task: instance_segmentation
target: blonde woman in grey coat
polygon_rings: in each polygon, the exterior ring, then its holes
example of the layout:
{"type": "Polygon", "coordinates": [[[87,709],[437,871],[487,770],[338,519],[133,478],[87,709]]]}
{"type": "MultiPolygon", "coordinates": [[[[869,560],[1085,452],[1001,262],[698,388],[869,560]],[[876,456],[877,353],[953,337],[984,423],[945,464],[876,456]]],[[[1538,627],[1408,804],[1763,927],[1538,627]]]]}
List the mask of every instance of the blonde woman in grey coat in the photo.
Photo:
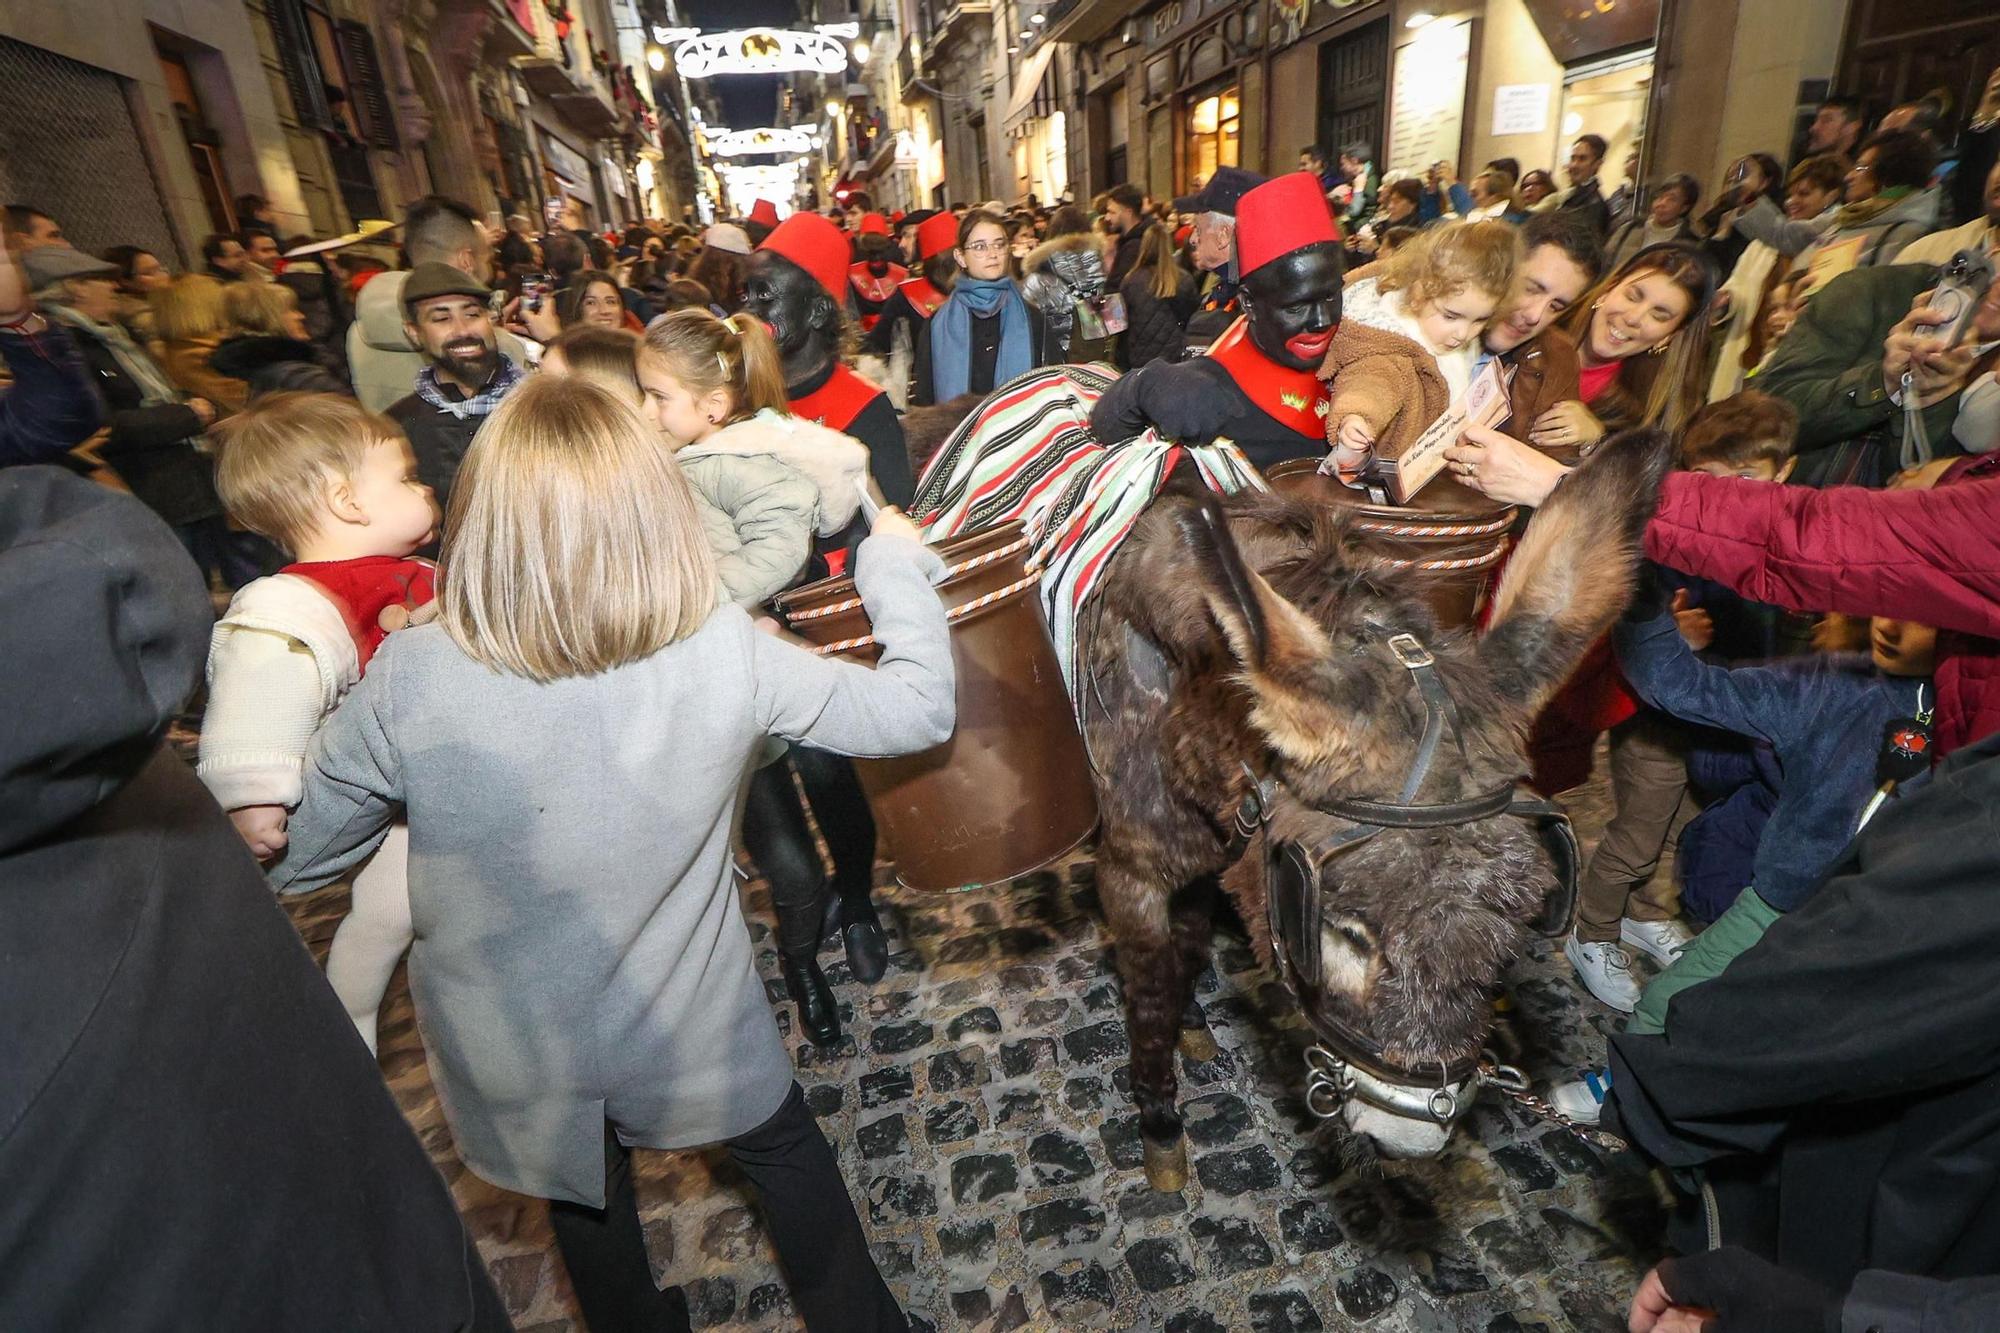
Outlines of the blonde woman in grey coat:
{"type": "Polygon", "coordinates": [[[321,887],[364,858],[406,808],[414,943],[408,966],[418,1022],[443,1108],[466,1166],[496,1186],[551,1200],[553,1228],[592,1329],[687,1329],[685,1298],[654,1290],[631,1183],[628,1146],[678,1149],[722,1142],[756,1186],[798,1310],[811,1330],[903,1330],[906,1321],[875,1267],[831,1150],[805,1106],[758,975],[732,874],[731,839],[742,781],[769,735],[852,755],[891,756],[940,744],[954,729],[953,675],[942,611],[928,580],[942,568],[901,514],[887,510],[858,552],[856,579],[884,653],[874,670],[821,658],[757,630],[742,608],[716,605],[713,568],[683,475],[638,414],[600,387],[566,379],[531,381],[511,395],[477,437],[453,491],[439,576],[439,623],[396,633],[316,739],[275,886],[289,893],[321,887]]]}

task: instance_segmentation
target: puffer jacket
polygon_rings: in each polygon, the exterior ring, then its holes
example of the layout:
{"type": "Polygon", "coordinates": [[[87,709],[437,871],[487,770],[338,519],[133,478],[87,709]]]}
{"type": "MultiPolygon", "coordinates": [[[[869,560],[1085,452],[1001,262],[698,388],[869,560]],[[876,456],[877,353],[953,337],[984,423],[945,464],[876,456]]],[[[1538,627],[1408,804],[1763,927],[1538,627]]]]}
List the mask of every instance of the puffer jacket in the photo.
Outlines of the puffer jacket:
{"type": "Polygon", "coordinates": [[[1850,486],[1819,490],[1680,472],[1668,475],[1646,537],[1646,556],[1662,564],[1721,583],[1747,598],[1799,611],[1831,610],[1850,615],[1903,618],[1938,627],[1936,752],[1939,756],[2000,730],[2000,521],[2000,456],[1990,455],[1957,464],[1944,483],[1932,489],[1873,492],[1850,486]]]}
{"type": "Polygon", "coordinates": [[[1052,238],[1033,248],[1023,262],[1022,294],[1025,300],[1043,316],[1051,348],[1067,363],[1111,359],[1116,335],[1081,337],[1075,327],[1078,301],[1095,304],[1104,296],[1107,284],[1102,248],[1095,234],[1077,233],[1052,238]]]}
{"type": "Polygon", "coordinates": [[[349,389],[326,365],[324,356],[314,343],[278,335],[242,335],[223,341],[210,359],[215,372],[245,382],[250,403],[268,393],[289,390],[336,393],[351,396],[349,389]]]}
{"type": "Polygon", "coordinates": [[[1795,268],[1808,270],[1818,257],[1843,248],[1852,249],[1851,267],[1870,267],[1894,263],[1903,248],[1924,237],[1934,226],[1939,198],[1936,190],[1919,190],[1886,204],[1876,200],[1841,207],[1819,239],[1796,257],[1795,268]]]}
{"type": "Polygon", "coordinates": [[[1184,355],[1186,348],[1185,327],[1198,302],[1198,290],[1192,277],[1177,268],[1175,294],[1164,298],[1154,294],[1152,267],[1135,268],[1119,288],[1130,320],[1117,348],[1117,365],[1128,371],[1157,360],[1175,360],[1184,355]]]}
{"type": "MultiPolygon", "coordinates": [[[[354,302],[355,318],[347,333],[347,360],[356,398],[371,412],[382,412],[412,392],[418,374],[425,364],[422,355],[405,336],[401,296],[408,272],[377,273],[361,289],[354,302]]],[[[496,328],[499,350],[525,369],[531,365],[524,343],[513,334],[496,328]]]]}
{"type": "Polygon", "coordinates": [[[747,605],[760,604],[792,583],[806,565],[814,536],[833,536],[847,527],[859,509],[859,490],[869,473],[867,448],[853,438],[801,418],[765,411],[725,427],[677,452],[676,458],[697,494],[698,508],[727,600],[747,605]]]}

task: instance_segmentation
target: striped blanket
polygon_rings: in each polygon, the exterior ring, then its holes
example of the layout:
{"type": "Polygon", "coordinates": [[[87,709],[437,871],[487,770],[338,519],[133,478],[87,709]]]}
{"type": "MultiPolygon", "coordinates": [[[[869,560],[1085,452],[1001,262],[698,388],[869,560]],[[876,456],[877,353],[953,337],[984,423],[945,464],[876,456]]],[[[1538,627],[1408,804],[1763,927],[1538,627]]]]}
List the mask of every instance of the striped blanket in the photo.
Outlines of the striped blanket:
{"type": "Polygon", "coordinates": [[[1041,572],[1041,595],[1049,629],[1074,704],[1077,697],[1076,627],[1081,614],[1117,547],[1183,458],[1192,462],[1207,485],[1222,493],[1264,486],[1264,481],[1234,445],[1224,441],[1201,447],[1181,446],[1148,431],[1129,441],[1102,443],[1089,432],[1090,410],[1117,376],[1091,364],[1034,370],[999,387],[945,441],[922,477],[909,513],[933,542],[1014,520],[1022,521],[1033,544],[1030,565],[1041,572]]]}

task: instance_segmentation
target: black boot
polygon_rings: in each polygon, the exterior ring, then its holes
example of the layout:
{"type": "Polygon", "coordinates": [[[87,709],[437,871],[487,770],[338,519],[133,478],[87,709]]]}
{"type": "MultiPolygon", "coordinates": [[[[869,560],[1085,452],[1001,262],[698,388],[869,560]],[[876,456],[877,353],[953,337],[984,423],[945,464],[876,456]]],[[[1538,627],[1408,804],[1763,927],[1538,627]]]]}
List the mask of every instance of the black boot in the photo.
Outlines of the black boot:
{"type": "Polygon", "coordinates": [[[857,981],[870,985],[880,980],[886,970],[888,952],[886,937],[872,900],[863,894],[853,899],[841,898],[838,919],[841,938],[852,974],[857,981]]]}
{"type": "Polygon", "coordinates": [[[838,1043],[842,1035],[837,1003],[828,983],[814,956],[814,949],[810,946],[800,951],[781,950],[781,969],[787,991],[796,1007],[799,1025],[815,1046],[828,1047],[838,1043]]]}

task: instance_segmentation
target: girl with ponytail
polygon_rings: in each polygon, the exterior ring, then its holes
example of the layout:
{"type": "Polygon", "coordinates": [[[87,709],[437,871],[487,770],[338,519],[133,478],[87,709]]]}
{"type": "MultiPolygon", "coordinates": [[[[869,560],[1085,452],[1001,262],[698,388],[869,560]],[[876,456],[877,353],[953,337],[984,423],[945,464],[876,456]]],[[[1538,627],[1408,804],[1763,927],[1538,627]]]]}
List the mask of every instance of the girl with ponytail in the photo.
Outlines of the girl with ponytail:
{"type": "MultiPolygon", "coordinates": [[[[799,579],[806,568],[815,535],[829,539],[847,528],[858,512],[860,490],[869,480],[868,448],[853,438],[790,413],[779,355],[767,327],[745,313],[721,319],[703,309],[674,310],[653,323],[639,347],[638,374],[645,413],[693,486],[724,597],[752,609],[799,579]]],[[[837,1004],[816,961],[829,887],[791,776],[797,767],[833,854],[842,932],[857,979],[870,983],[881,975],[887,951],[870,896],[876,832],[849,766],[834,757],[796,746],[791,758],[760,767],[749,782],[742,826],[743,843],[771,885],[784,979],[799,1014],[799,1026],[817,1045],[830,1045],[841,1038],[837,1004]]]]}

